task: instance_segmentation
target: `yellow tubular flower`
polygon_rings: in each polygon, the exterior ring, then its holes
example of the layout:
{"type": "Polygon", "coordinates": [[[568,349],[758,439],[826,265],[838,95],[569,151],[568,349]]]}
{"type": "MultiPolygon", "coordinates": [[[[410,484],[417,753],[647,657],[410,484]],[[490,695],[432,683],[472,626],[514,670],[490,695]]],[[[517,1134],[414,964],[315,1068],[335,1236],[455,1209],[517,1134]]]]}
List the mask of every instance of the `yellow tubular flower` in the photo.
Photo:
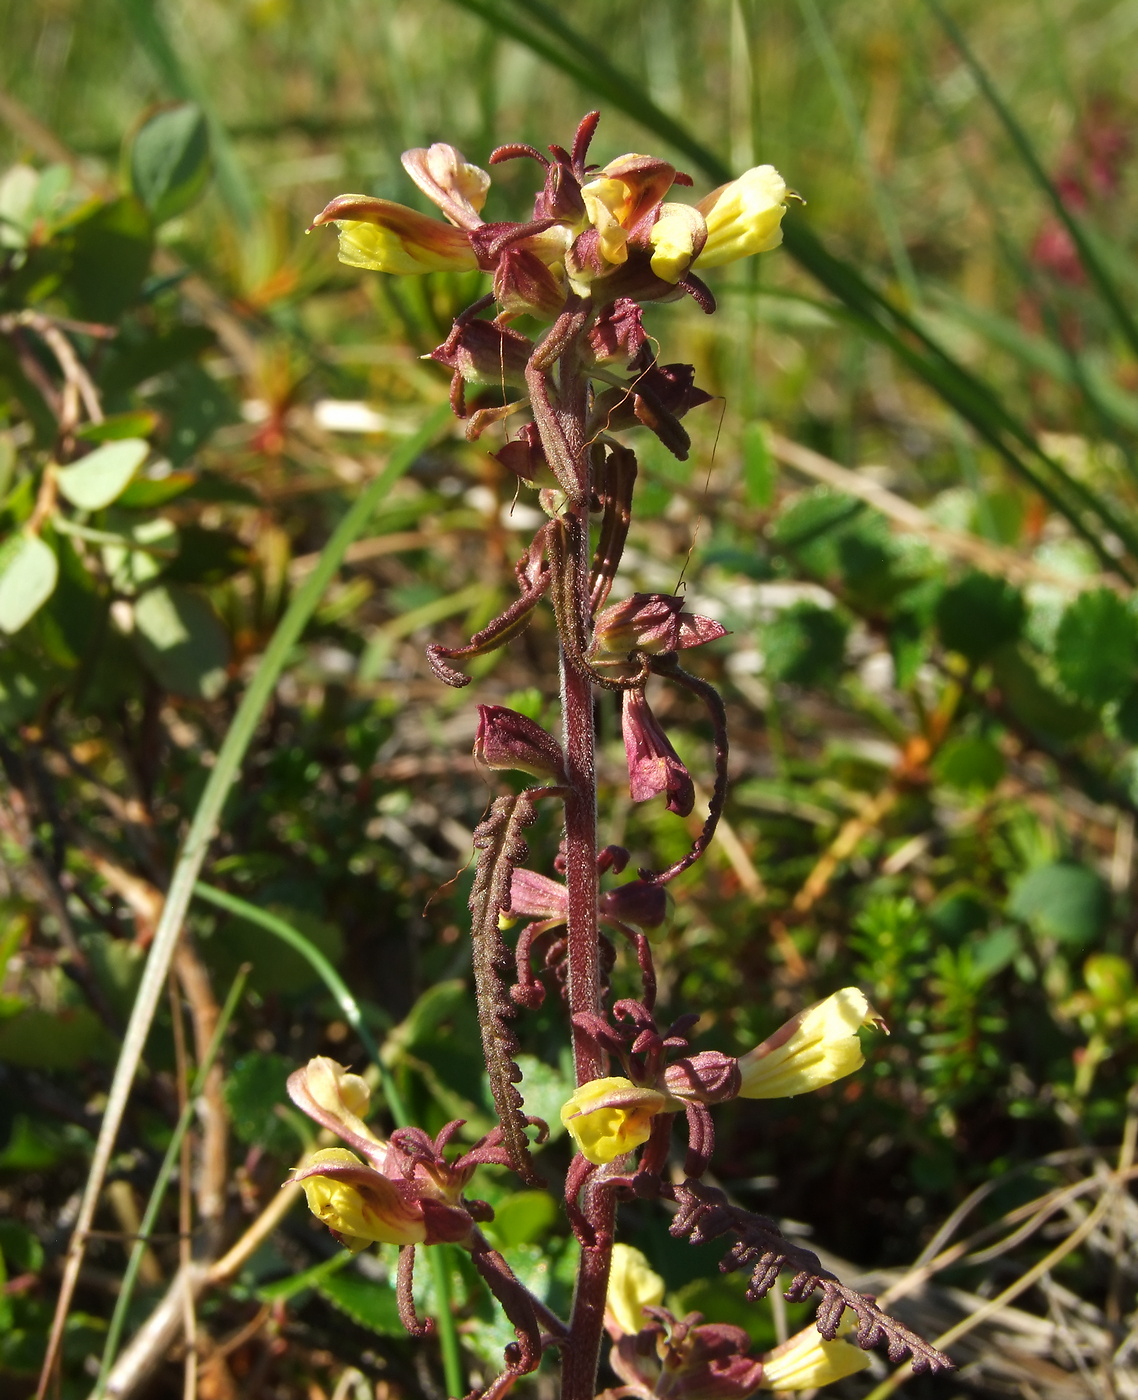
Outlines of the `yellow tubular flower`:
{"type": "Polygon", "coordinates": [[[786,183],[772,165],[751,168],[741,176],[715,190],[696,205],[706,220],[708,233],[707,241],[697,260],[696,270],[700,272],[755,254],[774,249],[782,240],[781,220],[785,211],[786,183]]]}
{"type": "Polygon", "coordinates": [[[360,195],[342,195],[332,201],[313,222],[312,228],[334,222],[339,228],[339,260],[350,266],[402,275],[451,270],[456,271],[475,270],[477,261],[465,231],[394,202],[360,195]]]}
{"type": "Polygon", "coordinates": [[[317,1174],[301,1177],[300,1182],[312,1213],[333,1231],[352,1252],[358,1252],[373,1243],[412,1244],[425,1242],[427,1232],[420,1213],[406,1202],[396,1186],[380,1174],[367,1168],[360,1158],[346,1149],[330,1148],[315,1153],[305,1166],[306,1171],[315,1166],[360,1167],[359,1185],[336,1177],[317,1174]]]}
{"type": "Polygon", "coordinates": [[[645,1256],[638,1250],[630,1246],[618,1243],[613,1246],[611,1267],[606,1298],[606,1319],[611,1334],[616,1328],[619,1334],[634,1334],[651,1325],[651,1319],[643,1312],[646,1306],[659,1306],[663,1299],[665,1288],[664,1280],[652,1271],[645,1256]]]}
{"type": "Polygon", "coordinates": [[[738,1059],[742,1081],[739,1096],[759,1099],[789,1097],[828,1085],[860,1068],[865,1063],[856,1030],[862,1025],[881,1024],[862,991],[849,986],[796,1016],[767,1040],[738,1059]]]}
{"type": "MultiPolygon", "coordinates": [[[[796,1335],[764,1357],[761,1390],[794,1391],[812,1389],[831,1384],[868,1367],[871,1361],[866,1352],[838,1338],[832,1341],[823,1339],[814,1325],[796,1335]]],[[[840,1332],[848,1332],[853,1324],[851,1319],[839,1328],[840,1332]]]]}
{"type": "Polygon", "coordinates": [[[591,1081],[580,1087],[561,1108],[561,1120],[572,1136],[578,1149],[587,1160],[595,1165],[604,1165],[631,1151],[645,1142],[651,1134],[652,1120],[658,1113],[680,1106],[663,1093],[637,1086],[624,1077],[609,1077],[591,1081]]]}

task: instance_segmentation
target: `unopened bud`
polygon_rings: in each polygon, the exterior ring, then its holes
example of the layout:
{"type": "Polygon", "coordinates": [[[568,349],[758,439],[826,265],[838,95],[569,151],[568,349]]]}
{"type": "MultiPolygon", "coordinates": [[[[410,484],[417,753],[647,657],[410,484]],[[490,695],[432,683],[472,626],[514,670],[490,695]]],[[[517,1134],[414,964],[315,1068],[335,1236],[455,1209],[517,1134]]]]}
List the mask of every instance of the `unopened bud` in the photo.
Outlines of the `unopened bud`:
{"type": "Polygon", "coordinates": [[[447,340],[430,354],[429,358],[460,374],[467,383],[499,387],[523,384],[526,366],[534,347],[528,338],[508,328],[486,321],[476,319],[456,322],[447,340]]]}
{"type": "Polygon", "coordinates": [[[673,1062],[664,1071],[664,1082],[668,1093],[677,1099],[712,1104],[725,1101],[738,1096],[741,1080],[738,1061],[733,1057],[717,1051],[704,1051],[694,1056],[673,1062]]]}
{"type": "Polygon", "coordinates": [[[481,705],[474,749],[475,759],[491,768],[502,770],[518,770],[537,778],[550,779],[558,783],[566,782],[563,754],[560,745],[547,731],[527,717],[506,707],[481,705]]]}
{"type": "Polygon", "coordinates": [[[670,897],[665,886],[652,881],[632,880],[607,891],[600,899],[599,910],[601,916],[648,931],[658,930],[668,918],[670,897]]]}

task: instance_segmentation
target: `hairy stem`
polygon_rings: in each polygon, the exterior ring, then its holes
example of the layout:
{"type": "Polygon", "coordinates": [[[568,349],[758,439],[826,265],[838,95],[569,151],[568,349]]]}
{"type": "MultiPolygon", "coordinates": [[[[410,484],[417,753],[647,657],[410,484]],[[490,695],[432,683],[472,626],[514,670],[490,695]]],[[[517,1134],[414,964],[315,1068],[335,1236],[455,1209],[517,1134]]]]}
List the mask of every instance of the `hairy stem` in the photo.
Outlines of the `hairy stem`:
{"type": "MultiPolygon", "coordinates": [[[[560,659],[563,717],[568,784],[565,802],[565,853],[568,896],[568,998],[570,1015],[601,1012],[601,977],[598,932],[597,818],[593,695],[589,678],[573,660],[577,638],[563,636],[560,659]]],[[[568,1342],[562,1349],[562,1400],[593,1400],[611,1255],[615,1209],[611,1191],[585,1190],[582,1208],[594,1238],[581,1252],[568,1342]]],[[[571,453],[574,474],[583,487],[578,500],[569,502],[567,574],[578,637],[589,635],[589,579],[592,560],[588,525],[589,458],[585,440],[587,385],[576,364],[576,341],[568,342],[560,356],[560,378],[555,415],[560,448],[571,453]]],[[[575,1025],[573,1034],[577,1085],[605,1075],[604,1051],[575,1025]]]]}

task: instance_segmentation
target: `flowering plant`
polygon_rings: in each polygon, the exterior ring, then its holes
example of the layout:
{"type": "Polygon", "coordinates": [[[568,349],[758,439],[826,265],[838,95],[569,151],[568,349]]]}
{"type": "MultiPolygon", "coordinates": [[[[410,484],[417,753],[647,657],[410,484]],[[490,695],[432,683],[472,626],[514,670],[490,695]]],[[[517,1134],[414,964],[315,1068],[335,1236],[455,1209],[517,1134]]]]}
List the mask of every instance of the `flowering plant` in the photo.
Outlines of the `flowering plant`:
{"type": "MultiPolygon", "coordinates": [[[[484,1054],[500,1125],[457,1159],[445,1155],[457,1123],[432,1140],[413,1128],[381,1141],[363,1124],[361,1080],[328,1060],[316,1059],[289,1079],[293,1101],[352,1147],[321,1150],[298,1174],[312,1208],[350,1249],[380,1240],[400,1245],[399,1302],[406,1325],[421,1332],[409,1294],[413,1248],[446,1241],[467,1249],[516,1329],[501,1374],[481,1393],[502,1396],[552,1348],[560,1352],[563,1400],[593,1400],[620,1201],[654,1197],[673,1207],[670,1233],[697,1243],[723,1235],[730,1245],[725,1267],[751,1269],[750,1297],[762,1298],[785,1268],[794,1273],[788,1297],[822,1293],[815,1336],[833,1348],[847,1308],[856,1316],[860,1347],[886,1342],[893,1359],[911,1355],[916,1370],[944,1369],[949,1360],[833,1277],[812,1254],[701,1182],[715,1148],[712,1106],[730,1098],[791,1095],[830,1083],[863,1063],[856,1030],[874,1017],[860,991],[847,987],[739,1059],[688,1044],[698,1012],[658,1027],[653,947],[668,917],[667,885],[701,858],[715,831],[726,795],[728,746],[725,710],[715,688],[680,665],[679,654],[725,635],[718,622],[686,612],[678,595],[636,594],[609,605],[629,528],[637,469],[635,453],[617,433],[643,426],[682,459],[691,446],[682,418],[706,400],[689,365],[661,364],[642,323],[642,304],[690,296],[709,314],[716,303],[701,273],[778,245],[788,191],[773,167],[759,166],[693,204],[667,200],[672,187],[692,182],[660,158],[628,153],[597,168],[588,158],[599,115],[583,119],[570,148],[501,147],[489,162],[532,157],[544,173],[530,220],[510,223],[482,219],[490,178],[447,144],[405,153],[403,166],[447,220],[436,221],[390,201],[349,194],[333,200],[314,222],[339,228],[341,259],[350,265],[404,276],[443,269],[484,271],[493,288],[462,313],[432,357],[452,371],[451,402],[472,441],[499,423],[511,424],[496,459],[537,493],[545,518],[516,568],[519,597],[461,647],[430,646],[429,661],[439,679],[457,688],[469,683],[456,664],[506,644],[524,628],[543,597],[552,602],[560,649],[562,736],[500,705],[480,707],[476,755],[489,768],[515,768],[538,781],[520,792],[498,797],[474,835],[478,858],[471,899],[473,958],[484,1054]],[[572,1316],[558,1319],[525,1288],[478,1231],[490,1208],[463,1193],[479,1164],[508,1165],[525,1183],[538,1183],[520,1090],[518,1015],[542,1004],[551,986],[565,1003],[578,1085],[560,1113],[577,1149],[565,1179],[565,1204],[581,1248],[572,1316]],[[594,705],[596,691],[619,693],[631,799],[664,797],[669,811],[686,818],[697,800],[693,780],[649,704],[648,685],[656,679],[690,692],[705,706],[713,735],[715,778],[706,819],[688,851],[666,868],[600,889],[600,877],[620,877],[631,854],[598,839],[594,705]],[[526,834],[542,802],[561,804],[565,831],[554,877],[527,868],[526,834]],[[619,942],[629,947],[639,973],[640,996],[613,1002],[607,984],[619,942]],[[666,1172],[674,1121],[684,1113],[689,1147],[680,1179],[666,1172]],[[511,950],[502,934],[509,920],[525,920],[511,950]],[[545,328],[532,337],[518,327],[522,317],[545,328]]],[[[645,1324],[613,1327],[612,1365],[626,1383],[617,1395],[743,1397],[760,1385],[763,1369],[740,1329],[667,1314],[654,1282],[651,1301],[607,1311],[645,1324]]],[[[796,1352],[779,1386],[815,1385],[832,1374],[796,1352]]]]}

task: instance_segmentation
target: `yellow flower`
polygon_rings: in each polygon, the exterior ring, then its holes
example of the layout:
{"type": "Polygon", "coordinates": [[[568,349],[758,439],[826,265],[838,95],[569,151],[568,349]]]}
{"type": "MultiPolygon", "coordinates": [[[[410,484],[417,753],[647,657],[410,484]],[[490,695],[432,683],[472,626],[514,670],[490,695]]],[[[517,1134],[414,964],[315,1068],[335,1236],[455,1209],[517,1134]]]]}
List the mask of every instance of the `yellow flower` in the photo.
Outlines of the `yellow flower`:
{"type": "Polygon", "coordinates": [[[772,165],[753,167],[736,179],[718,188],[695,205],[707,222],[707,240],[696,261],[696,268],[699,272],[778,247],[782,240],[781,220],[785,211],[786,183],[772,165]]]}
{"type": "Polygon", "coordinates": [[[294,1177],[302,1186],[311,1212],[334,1232],[348,1249],[355,1253],[373,1243],[408,1244],[423,1243],[428,1235],[421,1208],[415,1202],[407,1200],[398,1185],[364,1164],[356,1155],[343,1148],[329,1148],[317,1152],[294,1177]]]}
{"type": "Polygon", "coordinates": [[[475,254],[465,231],[394,202],[366,196],[349,194],[337,197],[314,219],[311,229],[335,222],[339,230],[339,260],[350,266],[402,275],[444,270],[462,271],[478,267],[475,254]]]}
{"type": "Polygon", "coordinates": [[[767,1099],[793,1096],[828,1085],[860,1068],[865,1063],[856,1030],[862,1025],[881,1024],[861,990],[849,986],[796,1016],[755,1049],[740,1057],[741,1097],[767,1099]]]}
{"type": "Polygon", "coordinates": [[[604,1165],[631,1151],[645,1142],[651,1134],[652,1120],[658,1113],[680,1106],[663,1093],[637,1086],[624,1077],[608,1077],[591,1081],[580,1087],[561,1108],[561,1121],[569,1131],[583,1156],[594,1165],[604,1165]]]}
{"type": "Polygon", "coordinates": [[[651,1319],[643,1312],[646,1306],[658,1307],[663,1299],[665,1288],[664,1280],[652,1271],[645,1256],[638,1250],[630,1246],[618,1243],[613,1246],[610,1274],[606,1298],[606,1320],[611,1319],[609,1330],[622,1334],[634,1334],[651,1325],[651,1319]]]}
{"type": "MultiPolygon", "coordinates": [[[[812,1389],[833,1383],[868,1367],[871,1361],[866,1352],[838,1338],[828,1341],[822,1338],[814,1325],[796,1335],[764,1357],[761,1388],[765,1390],[790,1391],[812,1389]]],[[[852,1326],[852,1316],[839,1327],[839,1332],[848,1332],[852,1326]]]]}

